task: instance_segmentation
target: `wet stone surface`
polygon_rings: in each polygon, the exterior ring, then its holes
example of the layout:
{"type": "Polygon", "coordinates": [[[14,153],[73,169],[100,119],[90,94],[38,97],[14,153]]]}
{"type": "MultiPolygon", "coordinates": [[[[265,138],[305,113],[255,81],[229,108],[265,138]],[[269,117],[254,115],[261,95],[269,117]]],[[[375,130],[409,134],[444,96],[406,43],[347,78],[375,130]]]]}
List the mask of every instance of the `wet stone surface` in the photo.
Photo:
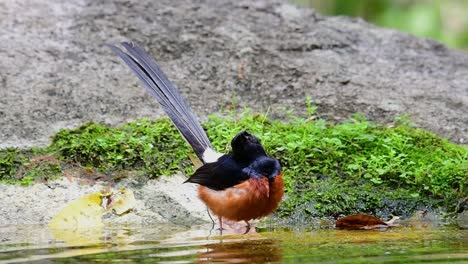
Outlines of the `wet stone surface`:
{"type": "Polygon", "coordinates": [[[286,108],[295,110],[300,114],[305,112],[305,97],[311,97],[318,106],[318,116],[334,121],[342,121],[359,112],[372,120],[387,123],[402,114],[408,114],[415,124],[459,143],[466,143],[468,127],[468,55],[447,48],[439,43],[371,25],[359,19],[340,17],[324,17],[311,10],[298,8],[284,1],[165,1],[136,0],[104,1],[62,1],[8,0],[0,2],[0,143],[0,147],[16,146],[47,145],[50,137],[61,128],[75,127],[89,120],[115,124],[138,118],[164,116],[155,101],[138,85],[136,79],[121,62],[104,44],[132,40],[140,44],[153,54],[201,119],[212,113],[231,107],[234,97],[238,108],[248,107],[258,111],[269,111],[272,117],[287,119],[286,108]]]}

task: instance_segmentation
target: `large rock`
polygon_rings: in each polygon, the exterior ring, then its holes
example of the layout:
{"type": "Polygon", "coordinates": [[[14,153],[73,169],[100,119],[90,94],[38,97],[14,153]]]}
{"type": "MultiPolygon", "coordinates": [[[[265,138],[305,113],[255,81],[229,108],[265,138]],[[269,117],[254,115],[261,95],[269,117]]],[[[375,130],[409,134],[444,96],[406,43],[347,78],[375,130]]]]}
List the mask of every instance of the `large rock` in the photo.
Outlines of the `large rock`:
{"type": "Polygon", "coordinates": [[[235,97],[239,107],[248,107],[258,110],[269,110],[274,117],[286,117],[285,110],[289,108],[304,113],[305,97],[311,97],[319,107],[318,114],[328,119],[340,121],[358,112],[375,121],[390,122],[399,115],[408,113],[417,125],[431,130],[456,142],[466,142],[468,127],[468,54],[448,49],[439,43],[371,25],[361,20],[343,17],[324,17],[311,10],[298,8],[285,1],[255,1],[123,0],[117,1],[3,0],[0,6],[0,147],[15,146],[44,145],[55,132],[64,127],[73,127],[90,120],[116,124],[137,118],[162,116],[162,112],[154,101],[137,83],[136,79],[116,56],[104,44],[132,40],[147,48],[157,59],[200,117],[229,106],[235,97]]]}

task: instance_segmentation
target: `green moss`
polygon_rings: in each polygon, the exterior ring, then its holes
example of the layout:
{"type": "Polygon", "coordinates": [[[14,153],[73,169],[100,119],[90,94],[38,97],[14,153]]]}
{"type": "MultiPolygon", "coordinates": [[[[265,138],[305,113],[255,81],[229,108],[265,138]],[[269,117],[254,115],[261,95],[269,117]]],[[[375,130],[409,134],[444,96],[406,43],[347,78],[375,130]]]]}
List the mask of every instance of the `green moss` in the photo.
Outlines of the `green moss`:
{"type": "Polygon", "coordinates": [[[45,181],[58,178],[61,174],[62,171],[60,162],[54,157],[48,154],[44,154],[47,150],[33,148],[28,150],[22,151],[12,148],[8,148],[0,151],[0,183],[17,184],[27,186],[32,184],[40,180],[45,181]]]}
{"type": "Polygon", "coordinates": [[[168,119],[154,120],[143,119],[113,128],[102,124],[88,123],[74,130],[62,130],[53,137],[50,149],[56,152],[62,160],[69,162],[75,162],[81,165],[95,167],[104,172],[109,172],[127,169],[143,169],[150,175],[154,177],[161,175],[169,175],[181,170],[186,173],[192,172],[192,167],[187,155],[191,151],[176,129],[168,119]]]}
{"type": "MultiPolygon", "coordinates": [[[[294,118],[288,123],[271,120],[263,115],[250,114],[246,112],[238,117],[231,115],[227,117],[213,116],[204,125],[211,140],[218,151],[228,152],[231,138],[243,129],[247,129],[260,137],[269,154],[279,159],[282,165],[286,188],[286,198],[279,211],[280,216],[293,217],[299,212],[306,217],[329,216],[359,212],[381,215],[398,214],[408,214],[418,208],[430,206],[454,210],[458,201],[466,196],[468,181],[468,147],[458,146],[421,129],[414,128],[402,120],[392,127],[382,126],[365,120],[359,116],[342,124],[334,125],[321,120],[294,118]]],[[[79,166],[95,168],[108,175],[121,175],[121,170],[143,171],[150,177],[172,174],[180,170],[189,175],[194,169],[188,157],[194,154],[168,119],[154,120],[142,119],[117,127],[110,127],[102,124],[88,123],[76,129],[61,131],[54,136],[51,145],[40,154],[53,155],[69,166],[79,166]]],[[[60,164],[54,163],[27,171],[31,158],[14,149],[0,150],[0,180],[12,182],[22,169],[23,181],[32,173],[30,179],[34,179],[45,172],[54,175],[62,173],[60,164]]]]}
{"type": "Polygon", "coordinates": [[[12,148],[8,148],[6,149],[0,150],[0,179],[5,180],[14,180],[14,176],[17,172],[20,166],[27,160],[24,154],[19,151],[18,149],[12,148]]]}
{"type": "Polygon", "coordinates": [[[39,181],[44,181],[53,180],[59,178],[62,174],[61,164],[59,160],[52,156],[48,155],[38,155],[31,158],[25,163],[23,165],[17,174],[17,178],[20,185],[27,186],[31,185],[39,181]]]}
{"type": "Polygon", "coordinates": [[[468,148],[451,143],[429,132],[412,127],[405,122],[392,127],[387,127],[368,122],[359,116],[343,124],[335,125],[329,124],[322,120],[312,121],[296,118],[288,124],[269,120],[262,116],[246,115],[237,120],[228,120],[215,117],[206,125],[217,146],[221,149],[237,131],[246,128],[260,136],[269,154],[280,159],[286,183],[287,197],[280,210],[281,216],[291,216],[299,206],[312,217],[319,216],[366,212],[379,215],[407,215],[419,207],[426,206],[438,206],[449,207],[454,204],[466,194],[468,183],[468,148]]]}

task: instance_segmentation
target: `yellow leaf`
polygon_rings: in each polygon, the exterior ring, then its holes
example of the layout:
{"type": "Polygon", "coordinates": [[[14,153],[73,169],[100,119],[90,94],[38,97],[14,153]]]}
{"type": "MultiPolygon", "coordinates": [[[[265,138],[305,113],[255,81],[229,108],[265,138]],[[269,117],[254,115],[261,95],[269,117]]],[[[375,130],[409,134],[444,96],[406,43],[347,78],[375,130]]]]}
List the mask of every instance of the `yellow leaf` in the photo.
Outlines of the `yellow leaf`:
{"type": "Polygon", "coordinates": [[[105,211],[105,209],[101,206],[102,202],[103,194],[99,192],[100,193],[95,193],[84,196],[76,200],[71,202],[56,215],[49,223],[49,227],[52,229],[79,229],[94,228],[99,227],[103,225],[102,220],[102,216],[105,211]]]}
{"type": "Polygon", "coordinates": [[[108,208],[109,209],[113,210],[117,215],[121,215],[135,208],[136,202],[133,191],[125,188],[121,188],[118,192],[113,194],[110,198],[109,197],[110,201],[108,208]]]}

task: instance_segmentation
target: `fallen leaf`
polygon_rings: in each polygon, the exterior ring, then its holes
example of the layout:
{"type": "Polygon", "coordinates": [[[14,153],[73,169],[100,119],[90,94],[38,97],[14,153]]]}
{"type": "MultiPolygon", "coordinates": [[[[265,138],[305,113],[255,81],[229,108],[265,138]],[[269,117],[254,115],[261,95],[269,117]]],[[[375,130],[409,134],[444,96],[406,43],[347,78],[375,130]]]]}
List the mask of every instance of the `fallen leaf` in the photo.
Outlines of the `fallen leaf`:
{"type": "Polygon", "coordinates": [[[400,218],[398,217],[394,217],[389,221],[385,222],[378,218],[373,216],[362,214],[356,214],[341,218],[336,221],[336,228],[341,229],[375,229],[386,228],[394,226],[397,226],[393,223],[400,218]]]}
{"type": "Polygon", "coordinates": [[[122,188],[116,193],[115,193],[109,197],[110,201],[108,208],[108,209],[113,210],[114,214],[121,215],[130,211],[135,208],[136,204],[136,200],[133,191],[129,189],[123,188],[122,188]]]}
{"type": "Polygon", "coordinates": [[[102,206],[102,202],[103,194],[100,192],[97,193],[89,194],[71,202],[56,215],[49,223],[49,227],[52,229],[79,229],[94,228],[103,225],[101,217],[105,210],[102,206]]]}

